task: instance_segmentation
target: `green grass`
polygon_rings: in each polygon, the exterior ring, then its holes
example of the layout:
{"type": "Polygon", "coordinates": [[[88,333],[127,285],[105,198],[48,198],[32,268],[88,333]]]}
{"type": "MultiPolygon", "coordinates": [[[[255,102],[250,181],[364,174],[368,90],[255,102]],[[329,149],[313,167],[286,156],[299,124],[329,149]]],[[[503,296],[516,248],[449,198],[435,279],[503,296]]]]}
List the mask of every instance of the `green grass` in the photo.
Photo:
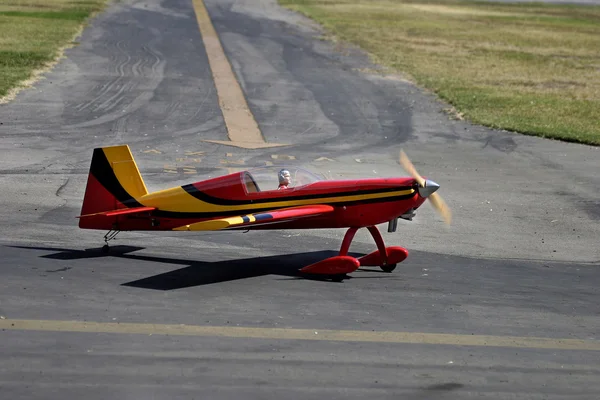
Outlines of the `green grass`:
{"type": "Polygon", "coordinates": [[[0,100],[11,93],[14,88],[26,86],[26,81],[33,77],[35,72],[48,67],[60,54],[62,49],[68,45],[88,18],[94,13],[99,11],[106,5],[106,0],[75,1],[71,0],[1,0],[0,5],[0,100]]]}
{"type": "Polygon", "coordinates": [[[11,17],[40,18],[49,19],[59,19],[64,20],[83,21],[89,16],[89,12],[77,10],[70,11],[58,11],[54,12],[30,11],[0,11],[0,17],[4,16],[11,17]]]}
{"type": "Polygon", "coordinates": [[[419,84],[431,90],[450,103],[465,118],[475,123],[539,136],[598,145],[600,141],[600,7],[566,5],[497,3],[451,0],[405,1],[399,0],[278,0],[281,4],[309,16],[324,26],[335,39],[356,44],[371,54],[374,61],[402,73],[419,84]]]}

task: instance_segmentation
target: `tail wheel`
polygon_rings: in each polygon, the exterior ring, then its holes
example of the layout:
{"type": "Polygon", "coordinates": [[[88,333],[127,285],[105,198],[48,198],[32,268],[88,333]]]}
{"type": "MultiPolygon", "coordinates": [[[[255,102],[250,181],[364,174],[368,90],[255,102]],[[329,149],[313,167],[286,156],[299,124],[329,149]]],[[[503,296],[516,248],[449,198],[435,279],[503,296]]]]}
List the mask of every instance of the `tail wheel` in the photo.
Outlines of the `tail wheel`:
{"type": "Polygon", "coordinates": [[[380,267],[384,272],[388,272],[389,273],[395,270],[397,264],[391,264],[387,265],[381,265],[380,267]]]}

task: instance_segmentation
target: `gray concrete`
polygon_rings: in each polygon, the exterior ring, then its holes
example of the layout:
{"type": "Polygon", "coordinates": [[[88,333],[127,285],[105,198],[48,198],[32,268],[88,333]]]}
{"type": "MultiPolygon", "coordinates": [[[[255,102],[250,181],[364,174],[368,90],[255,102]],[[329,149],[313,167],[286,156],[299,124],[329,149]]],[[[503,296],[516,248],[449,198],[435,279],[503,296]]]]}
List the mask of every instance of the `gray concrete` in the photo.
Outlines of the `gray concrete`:
{"type": "MultiPolygon", "coordinates": [[[[599,327],[597,303],[600,280],[595,267],[585,265],[475,259],[414,252],[394,275],[361,269],[342,285],[298,277],[297,268],[326,256],[327,252],[314,252],[321,240],[311,235],[298,242],[295,255],[248,257],[253,243],[236,241],[242,250],[234,252],[218,243],[231,240],[217,234],[206,247],[216,246],[202,255],[186,253],[181,243],[177,248],[117,246],[109,257],[94,249],[3,247],[2,312],[13,318],[79,320],[108,322],[171,323],[223,326],[394,331],[596,339],[599,327]]],[[[235,398],[243,394],[252,398],[279,398],[284,392],[295,398],[316,398],[320,396],[362,398],[366,395],[390,399],[402,394],[412,399],[429,398],[524,398],[555,399],[569,396],[592,399],[600,389],[596,378],[599,371],[597,352],[395,344],[315,342],[109,334],[48,333],[1,331],[3,343],[0,383],[7,398],[41,398],[74,396],[142,398],[152,392],[156,398],[235,398]]],[[[270,251],[285,255],[284,243],[272,247],[270,251]]],[[[258,233],[255,240],[268,241],[270,233],[258,233]]],[[[370,247],[360,244],[354,250],[365,253],[370,247]]]]}
{"type": "MultiPolygon", "coordinates": [[[[598,148],[498,132],[449,119],[441,110],[446,106],[399,77],[364,73],[375,67],[358,51],[319,40],[320,31],[314,24],[267,1],[207,1],[207,8],[266,140],[294,145],[270,150],[246,150],[204,143],[202,139],[228,139],[190,1],[117,1],[91,23],[79,42],[44,79],[0,109],[0,230],[0,316],[16,319],[48,319],[332,329],[382,330],[598,339],[600,274],[598,148]],[[335,177],[391,176],[403,173],[396,161],[400,147],[406,150],[422,173],[437,181],[455,216],[448,230],[428,206],[411,222],[402,223],[397,234],[383,234],[388,244],[407,246],[412,255],[392,274],[361,270],[342,284],[304,279],[296,270],[338,248],[343,232],[330,230],[241,233],[121,233],[110,257],[98,253],[103,232],[79,230],[76,225],[93,147],[128,142],[151,191],[224,173],[231,167],[263,165],[275,155],[335,177]]],[[[116,397],[121,398],[275,398],[370,397],[441,398],[595,398],[599,391],[597,354],[574,351],[283,341],[4,331],[1,335],[0,393],[8,398],[116,397]]],[[[361,254],[372,250],[371,239],[360,231],[352,250],[361,254]]]]}

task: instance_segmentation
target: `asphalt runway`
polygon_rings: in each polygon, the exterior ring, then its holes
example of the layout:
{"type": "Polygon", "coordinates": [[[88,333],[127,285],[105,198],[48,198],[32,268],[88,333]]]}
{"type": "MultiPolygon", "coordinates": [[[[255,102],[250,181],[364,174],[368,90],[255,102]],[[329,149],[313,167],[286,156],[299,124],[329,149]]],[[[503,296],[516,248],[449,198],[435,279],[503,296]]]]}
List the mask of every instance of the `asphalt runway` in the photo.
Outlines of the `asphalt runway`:
{"type": "MultiPolygon", "coordinates": [[[[211,53],[199,31],[198,0],[150,1],[118,1],[91,22],[78,43],[45,78],[0,107],[0,276],[0,398],[21,399],[104,398],[356,398],[463,399],[468,398],[595,399],[599,396],[600,314],[600,220],[598,148],[490,130],[447,118],[444,104],[398,76],[382,75],[357,49],[323,41],[318,26],[268,0],[205,1],[208,13],[264,144],[231,141],[227,131],[237,121],[219,106],[224,97],[210,67],[211,53]],[[382,233],[388,245],[403,245],[411,254],[392,274],[363,268],[340,284],[299,275],[298,269],[338,250],[343,230],[191,233],[120,233],[108,255],[100,253],[104,232],[79,230],[77,222],[93,147],[129,143],[149,190],[162,189],[246,168],[285,163],[304,166],[330,177],[353,178],[404,174],[396,160],[403,147],[421,173],[441,184],[440,192],[454,212],[453,226],[446,228],[430,206],[422,207],[414,221],[401,223],[397,233],[382,233]]],[[[359,231],[350,251],[364,255],[375,248],[366,232],[359,231]]]]}

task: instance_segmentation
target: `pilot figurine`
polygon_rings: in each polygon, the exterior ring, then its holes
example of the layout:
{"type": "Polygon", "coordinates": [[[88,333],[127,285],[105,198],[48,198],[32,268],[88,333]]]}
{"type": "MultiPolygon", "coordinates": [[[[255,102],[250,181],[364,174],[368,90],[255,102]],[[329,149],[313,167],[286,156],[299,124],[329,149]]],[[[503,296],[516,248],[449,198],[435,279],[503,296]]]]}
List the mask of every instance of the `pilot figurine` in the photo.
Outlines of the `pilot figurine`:
{"type": "Polygon", "coordinates": [[[285,169],[283,169],[279,171],[278,177],[279,181],[279,185],[278,189],[287,189],[288,187],[291,183],[291,176],[289,171],[285,169]]]}

